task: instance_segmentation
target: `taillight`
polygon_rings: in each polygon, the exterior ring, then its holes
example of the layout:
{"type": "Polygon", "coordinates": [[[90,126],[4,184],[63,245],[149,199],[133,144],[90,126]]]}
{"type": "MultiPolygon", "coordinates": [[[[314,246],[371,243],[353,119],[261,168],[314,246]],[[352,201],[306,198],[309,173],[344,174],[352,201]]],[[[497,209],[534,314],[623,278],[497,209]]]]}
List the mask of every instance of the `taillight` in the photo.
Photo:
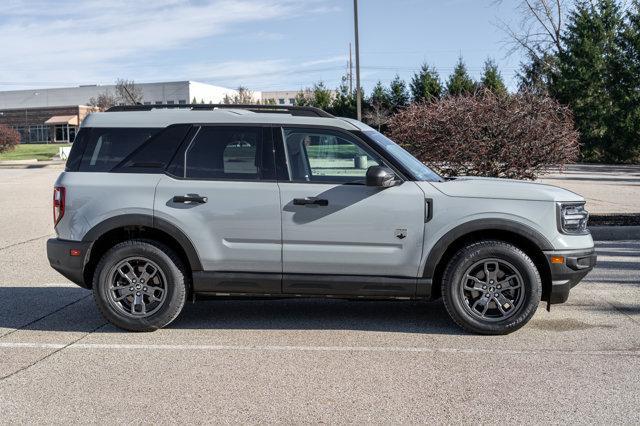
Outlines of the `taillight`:
{"type": "Polygon", "coordinates": [[[66,191],[64,187],[54,187],[53,200],[53,214],[54,226],[56,226],[59,222],[63,216],[65,211],[65,197],[66,191]]]}

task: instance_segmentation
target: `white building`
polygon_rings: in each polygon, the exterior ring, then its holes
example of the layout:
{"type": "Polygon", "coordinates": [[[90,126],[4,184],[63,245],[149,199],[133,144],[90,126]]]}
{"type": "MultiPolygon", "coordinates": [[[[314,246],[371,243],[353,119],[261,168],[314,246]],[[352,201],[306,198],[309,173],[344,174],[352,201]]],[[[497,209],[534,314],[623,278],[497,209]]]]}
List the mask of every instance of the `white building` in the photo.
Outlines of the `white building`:
{"type": "MultiPolygon", "coordinates": [[[[5,91],[0,91],[0,110],[7,109],[53,107],[89,104],[91,98],[96,98],[107,91],[115,95],[115,85],[90,85],[75,87],[5,91]]],[[[194,100],[198,103],[222,103],[225,95],[233,96],[237,94],[236,90],[193,81],[179,81],[177,82],[142,83],[135,84],[143,91],[143,103],[147,105],[160,104],[191,104],[194,100]]],[[[260,92],[254,92],[254,96],[260,99],[260,92]]]]}
{"type": "Polygon", "coordinates": [[[263,103],[272,103],[276,105],[295,105],[295,99],[300,90],[294,91],[265,91],[261,93],[261,98],[263,103]]]}

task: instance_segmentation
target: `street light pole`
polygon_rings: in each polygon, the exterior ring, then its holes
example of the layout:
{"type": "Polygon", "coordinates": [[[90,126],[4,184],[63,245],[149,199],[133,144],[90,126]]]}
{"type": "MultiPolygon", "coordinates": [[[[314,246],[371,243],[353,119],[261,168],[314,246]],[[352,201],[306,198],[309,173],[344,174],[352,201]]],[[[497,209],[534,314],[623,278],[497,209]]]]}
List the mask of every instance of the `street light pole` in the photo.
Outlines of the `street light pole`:
{"type": "Polygon", "coordinates": [[[362,97],[360,81],[359,47],[358,20],[358,0],[354,0],[354,18],[355,40],[355,55],[356,77],[356,97],[357,119],[360,120],[362,119],[362,97]]]}

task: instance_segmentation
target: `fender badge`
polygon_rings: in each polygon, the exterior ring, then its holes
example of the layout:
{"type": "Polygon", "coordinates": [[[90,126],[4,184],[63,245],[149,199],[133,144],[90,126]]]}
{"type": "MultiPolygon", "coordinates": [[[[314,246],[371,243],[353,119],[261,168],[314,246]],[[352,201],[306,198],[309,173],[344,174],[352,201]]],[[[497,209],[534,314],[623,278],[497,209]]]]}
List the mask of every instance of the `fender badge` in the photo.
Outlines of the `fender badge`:
{"type": "Polygon", "coordinates": [[[399,239],[403,239],[407,237],[407,229],[396,229],[395,232],[395,236],[399,239]]]}

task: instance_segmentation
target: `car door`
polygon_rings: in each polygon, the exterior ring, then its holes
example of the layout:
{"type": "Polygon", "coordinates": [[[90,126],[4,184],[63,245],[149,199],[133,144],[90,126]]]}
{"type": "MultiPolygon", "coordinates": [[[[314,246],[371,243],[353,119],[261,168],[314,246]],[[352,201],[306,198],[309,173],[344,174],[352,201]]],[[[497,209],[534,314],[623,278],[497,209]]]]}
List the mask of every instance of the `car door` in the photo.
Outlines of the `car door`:
{"type": "Polygon", "coordinates": [[[254,292],[279,293],[281,268],[281,226],[279,192],[274,173],[271,129],[258,126],[238,126],[205,125],[194,127],[169,167],[167,175],[162,178],[157,186],[154,205],[154,214],[179,228],[192,241],[205,271],[194,274],[194,286],[196,290],[215,292],[254,292]]]}
{"type": "Polygon", "coordinates": [[[286,127],[276,130],[278,161],[287,179],[279,181],[282,221],[284,293],[372,294],[413,295],[422,249],[425,215],[425,201],[423,191],[413,182],[405,180],[399,185],[384,189],[364,185],[367,168],[374,165],[388,165],[383,158],[358,138],[346,131],[324,128],[286,127]]]}

